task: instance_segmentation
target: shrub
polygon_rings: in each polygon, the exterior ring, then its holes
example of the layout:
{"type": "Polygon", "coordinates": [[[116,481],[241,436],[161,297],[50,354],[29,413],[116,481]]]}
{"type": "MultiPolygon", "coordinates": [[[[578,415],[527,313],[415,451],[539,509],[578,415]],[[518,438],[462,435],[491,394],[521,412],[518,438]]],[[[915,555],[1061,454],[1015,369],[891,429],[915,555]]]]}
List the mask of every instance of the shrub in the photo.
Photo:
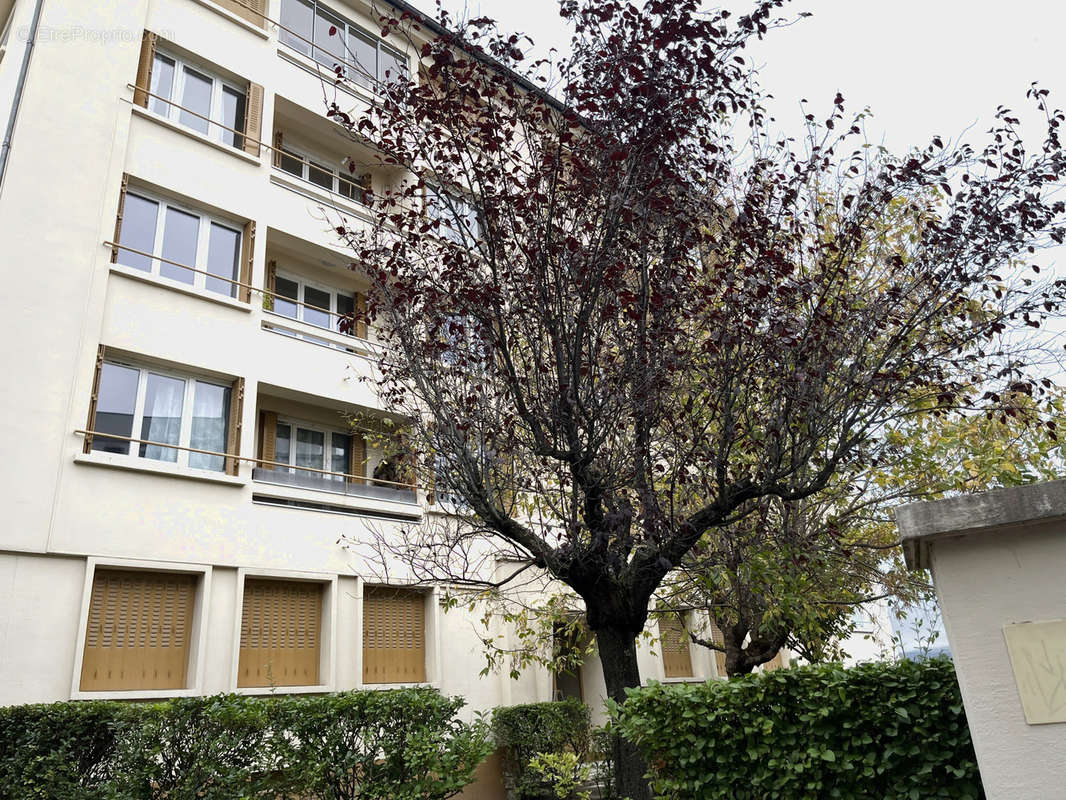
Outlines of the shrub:
{"type": "Polygon", "coordinates": [[[671,800],[821,800],[825,798],[877,798],[881,800],[982,797],[981,783],[952,663],[942,658],[918,663],[872,664],[846,669],[838,665],[797,668],[696,686],[657,685],[631,691],[624,705],[613,710],[621,733],[640,747],[649,763],[655,792],[671,800]]]}
{"type": "Polygon", "coordinates": [[[116,732],[124,718],[134,712],[121,704],[101,702],[19,706],[0,708],[0,797],[24,800],[94,800],[106,797],[105,791],[112,775],[116,746],[116,732]]]}
{"type": "Polygon", "coordinates": [[[429,689],[351,692],[325,696],[260,698],[232,695],[180,699],[145,705],[111,702],[65,703],[0,709],[0,798],[27,800],[282,800],[443,800],[461,791],[491,748],[484,723],[465,724],[454,718],[464,701],[446,698],[429,689]]]}
{"type": "Polygon", "coordinates": [[[493,731],[497,745],[501,750],[504,781],[511,795],[517,800],[537,800],[554,797],[552,786],[542,775],[529,769],[530,761],[539,755],[569,752],[583,758],[588,754],[590,746],[590,717],[588,707],[575,700],[537,703],[498,708],[493,714],[493,731]]]}

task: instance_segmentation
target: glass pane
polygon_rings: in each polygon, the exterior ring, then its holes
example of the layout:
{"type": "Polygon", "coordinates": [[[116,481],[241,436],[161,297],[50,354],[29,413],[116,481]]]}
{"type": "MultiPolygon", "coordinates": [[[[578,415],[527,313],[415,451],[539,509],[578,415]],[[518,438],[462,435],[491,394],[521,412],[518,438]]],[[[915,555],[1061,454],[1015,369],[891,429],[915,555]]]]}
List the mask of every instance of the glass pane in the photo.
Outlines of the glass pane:
{"type": "Polygon", "coordinates": [[[362,176],[355,178],[349,178],[342,175],[339,178],[339,184],[338,191],[342,195],[361,204],[366,204],[365,190],[362,186],[366,176],[362,176]]]}
{"type": "Polygon", "coordinates": [[[298,308],[297,304],[299,288],[298,284],[294,281],[278,276],[275,280],[275,293],[274,312],[294,319],[298,318],[298,308]]]}
{"type": "MultiPolygon", "coordinates": [[[[350,470],[351,446],[351,436],[343,434],[331,433],[330,470],[335,473],[343,473],[348,474],[350,470]]],[[[344,475],[330,475],[331,480],[344,481],[344,475]]]]}
{"type": "MultiPolygon", "coordinates": [[[[140,438],[154,443],[178,444],[179,440],[185,385],[185,380],[149,373],[148,377],[140,438]]],[[[139,453],[141,457],[172,462],[176,462],[178,451],[173,449],[151,444],[140,443],[139,453]]]]}
{"type": "Polygon", "coordinates": [[[150,110],[166,117],[174,107],[171,103],[165,101],[172,100],[173,85],[175,70],[175,60],[157,53],[153,60],[150,90],[152,94],[165,98],[164,100],[153,97],[149,97],[149,106],[150,110]]]}
{"type": "MultiPolygon", "coordinates": [[[[310,467],[318,469],[324,469],[325,441],[325,436],[323,432],[297,428],[295,451],[295,465],[303,467],[310,467]]],[[[322,477],[321,473],[306,471],[298,471],[298,473],[309,477],[322,477]]]]}
{"type": "Polygon", "coordinates": [[[406,79],[408,72],[408,59],[403,55],[386,47],[382,46],[379,58],[379,73],[378,77],[380,81],[385,82],[394,81],[402,78],[406,79]]]}
{"type": "Polygon", "coordinates": [[[351,295],[337,294],[337,315],[334,327],[338,332],[346,333],[348,335],[355,335],[355,321],[350,317],[354,312],[354,299],[351,295]],[[341,330],[341,323],[346,320],[345,329],[341,330]]]}
{"type": "MultiPolygon", "coordinates": [[[[241,232],[215,223],[211,223],[206,271],[232,280],[238,280],[241,232]]],[[[233,297],[237,297],[237,285],[211,277],[206,277],[206,289],[233,297]]]]}
{"type": "Polygon", "coordinates": [[[212,80],[188,67],[184,67],[184,85],[181,104],[186,110],[182,110],[179,118],[181,123],[193,129],[206,134],[209,127],[209,122],[201,117],[209,117],[211,108],[212,80]],[[196,116],[188,111],[194,112],[200,116],[196,116]]]}
{"type": "Polygon", "coordinates": [[[345,50],[345,23],[339,18],[320,8],[316,10],[314,29],[314,59],[332,71],[338,63],[342,65],[346,62],[345,50]],[[331,28],[335,32],[330,35],[331,28]]]}
{"type": "MultiPolygon", "coordinates": [[[[196,263],[199,217],[179,210],[169,206],[166,210],[162,256],[179,264],[195,267],[196,263]]],[[[165,277],[190,284],[194,283],[194,274],[191,270],[161,261],[160,274],[165,277]]]]}
{"type": "MultiPolygon", "coordinates": [[[[287,424],[278,423],[276,430],[275,461],[284,464],[291,463],[291,426],[287,424]]],[[[280,467],[273,468],[284,469],[280,467]]],[[[290,472],[293,470],[286,470],[290,472]]]]}
{"type": "Polygon", "coordinates": [[[362,86],[373,89],[376,85],[377,77],[377,43],[375,37],[353,27],[350,29],[348,43],[350,51],[349,59],[354,61],[354,66],[349,70],[349,75],[353,81],[362,86]]]}
{"type": "Polygon", "coordinates": [[[328,167],[312,161],[309,163],[308,174],[308,180],[330,191],[334,190],[333,183],[334,175],[332,170],[328,167]]]}
{"type": "MultiPolygon", "coordinates": [[[[107,363],[103,363],[101,369],[100,382],[93,430],[128,437],[132,436],[139,370],[107,363]]],[[[131,442],[95,436],[92,443],[92,450],[111,453],[129,454],[131,442]]]]}
{"type": "Polygon", "coordinates": [[[281,7],[279,38],[281,42],[306,55],[311,55],[311,42],[313,35],[313,4],[307,0],[283,0],[281,7]]]}
{"type": "MultiPolygon", "coordinates": [[[[147,253],[154,253],[157,220],[159,203],[131,193],[127,193],[124,205],[119,244],[147,253]]],[[[153,259],[119,248],[117,258],[117,263],[150,272],[153,259]]]]}
{"type": "Polygon", "coordinates": [[[283,149],[279,165],[282,170],[298,177],[303,177],[304,162],[303,158],[283,149]]]}
{"type": "Polygon", "coordinates": [[[331,327],[329,311],[330,307],[331,293],[307,286],[304,287],[304,295],[303,320],[310,324],[327,328],[331,327]]]}
{"type": "MultiPolygon", "coordinates": [[[[245,122],[245,98],[244,94],[228,87],[223,87],[222,94],[222,125],[235,130],[244,130],[245,122]]],[[[244,147],[244,141],[242,136],[222,128],[222,141],[239,149],[244,147]]]]}
{"type": "MultiPolygon", "coordinates": [[[[191,423],[190,447],[217,452],[226,452],[228,440],[228,428],[230,397],[230,388],[197,381],[195,389],[193,413],[191,423]]],[[[189,453],[189,467],[222,472],[226,461],[222,456],[209,455],[200,453],[189,453]]]]}

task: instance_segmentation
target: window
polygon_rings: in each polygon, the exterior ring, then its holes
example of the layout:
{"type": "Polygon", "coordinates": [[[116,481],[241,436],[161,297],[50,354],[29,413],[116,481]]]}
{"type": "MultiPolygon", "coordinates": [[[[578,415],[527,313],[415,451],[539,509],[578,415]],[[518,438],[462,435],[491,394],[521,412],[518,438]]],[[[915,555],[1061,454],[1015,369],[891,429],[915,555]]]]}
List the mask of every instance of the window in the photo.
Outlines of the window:
{"type": "Polygon", "coordinates": [[[173,463],[185,467],[221,472],[227,468],[224,456],[175,449],[180,446],[219,454],[237,446],[231,440],[231,387],[156,370],[105,361],[100,366],[98,390],[90,429],[98,433],[92,437],[91,450],[173,463]],[[135,438],[143,441],[129,441],[111,436],[135,438]]]}
{"type": "Polygon", "coordinates": [[[246,97],[245,90],[197,66],[192,66],[179,57],[163,51],[156,50],[153,57],[148,108],[156,114],[238,149],[244,149],[244,137],[234,131],[245,131],[246,97]]]}
{"type": "Polygon", "coordinates": [[[276,468],[305,477],[325,480],[344,481],[351,467],[352,449],[352,435],[344,433],[330,431],[300,423],[279,420],[276,427],[275,462],[294,465],[288,468],[274,466],[276,468]],[[326,475],[320,472],[312,472],[298,467],[312,468],[340,474],[326,475]]]}
{"type": "Polygon", "coordinates": [[[356,293],[348,293],[320,284],[315,284],[290,274],[276,273],[274,280],[274,301],[272,310],[276,313],[292,319],[297,319],[311,325],[354,336],[358,330],[358,325],[349,324],[356,307],[356,293]]]}
{"type": "MultiPolygon", "coordinates": [[[[724,651],[720,650],[713,650],[714,653],[717,678],[728,678],[728,671],[726,665],[726,655],[724,651]]],[[[713,643],[720,646],[724,646],[724,635],[722,631],[713,620],[709,620],[710,639],[713,643]]]]}
{"type": "Polygon", "coordinates": [[[339,195],[362,205],[366,205],[367,195],[371,188],[371,178],[370,174],[352,175],[346,169],[333,167],[328,163],[330,159],[314,156],[287,145],[279,147],[275,157],[275,166],[281,170],[330,192],[339,195]]]}
{"type": "Polygon", "coordinates": [[[443,193],[442,191],[431,187],[428,191],[426,200],[427,217],[432,221],[439,221],[438,235],[456,244],[463,244],[471,240],[477,240],[480,236],[480,221],[477,208],[466,199],[443,193]]]}
{"type": "Polygon", "coordinates": [[[421,683],[426,681],[425,619],[426,595],[415,590],[386,587],[365,587],[363,598],[363,680],[364,684],[421,683]]]}
{"type": "Polygon", "coordinates": [[[80,691],[176,689],[188,688],[187,669],[197,579],[196,575],[98,569],[94,573],[86,627],[80,683],[80,691]]]}
{"type": "Polygon", "coordinates": [[[315,0],[282,0],[280,42],[313,59],[332,71],[339,65],[345,68],[346,77],[358,84],[373,91],[382,83],[408,75],[408,59],[403,53],[382,41],[381,37],[332,12],[315,0]]]}
{"type": "Polygon", "coordinates": [[[660,637],[660,646],[664,665],[665,677],[672,678],[693,677],[693,672],[689,644],[689,635],[682,620],[675,614],[665,614],[660,616],[658,622],[660,637]]]}
{"type": "Polygon", "coordinates": [[[124,196],[118,239],[119,245],[114,259],[116,263],[201,289],[231,297],[237,297],[242,257],[242,229],[234,224],[140,191],[127,191],[124,196]]]}
{"type": "Polygon", "coordinates": [[[298,686],[319,686],[320,645],[322,624],[323,584],[304,581],[289,581],[245,578],[244,584],[238,666],[238,687],[298,686]]]}

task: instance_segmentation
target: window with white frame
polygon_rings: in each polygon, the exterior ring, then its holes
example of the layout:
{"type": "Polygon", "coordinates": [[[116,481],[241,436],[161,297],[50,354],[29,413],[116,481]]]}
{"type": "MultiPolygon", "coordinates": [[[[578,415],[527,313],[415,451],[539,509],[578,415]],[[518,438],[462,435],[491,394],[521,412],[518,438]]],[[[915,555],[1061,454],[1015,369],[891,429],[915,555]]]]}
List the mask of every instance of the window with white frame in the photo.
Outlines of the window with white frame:
{"type": "Polygon", "coordinates": [[[408,59],[401,51],[386,44],[379,36],[335,13],[318,0],[282,0],[280,18],[281,27],[279,38],[282,43],[303,54],[312,58],[332,71],[338,66],[343,67],[346,77],[365,88],[375,91],[380,84],[408,75],[408,59]]]}
{"type": "Polygon", "coordinates": [[[185,467],[221,472],[226,468],[224,456],[175,448],[192,448],[213,453],[225,453],[228,441],[231,394],[230,386],[166,371],[109,361],[101,365],[93,431],[92,450],[172,463],[185,467]]]}
{"type": "Polygon", "coordinates": [[[314,155],[305,150],[286,145],[280,147],[276,159],[276,165],[279,169],[314,185],[331,193],[339,195],[362,205],[366,205],[367,195],[371,188],[371,178],[369,174],[356,175],[343,168],[331,166],[330,159],[314,155]]]}
{"type": "Polygon", "coordinates": [[[244,137],[235,131],[245,130],[246,90],[196,65],[191,65],[179,56],[157,49],[153,60],[148,108],[158,115],[238,149],[244,146],[244,137]]]}
{"type": "Polygon", "coordinates": [[[232,297],[237,297],[242,231],[238,225],[138,190],[126,192],[116,262],[123,265],[198,288],[232,297]]]}
{"type": "Polygon", "coordinates": [[[355,325],[346,325],[342,331],[341,320],[351,319],[355,309],[354,293],[346,292],[320,284],[309,282],[297,276],[278,272],[275,277],[275,295],[272,309],[275,313],[319,327],[354,336],[355,325]]]}
{"type": "Polygon", "coordinates": [[[278,463],[292,465],[288,467],[275,466],[274,468],[310,478],[337,481],[345,481],[345,475],[350,473],[353,446],[352,435],[313,424],[285,419],[279,419],[276,426],[274,461],[278,463]],[[339,474],[328,475],[300,467],[339,474]]]}
{"type": "Polygon", "coordinates": [[[427,217],[432,221],[439,221],[437,232],[440,236],[456,244],[463,244],[470,240],[477,240],[480,236],[480,216],[476,207],[465,198],[443,192],[440,188],[430,187],[427,189],[426,204],[427,217]]]}

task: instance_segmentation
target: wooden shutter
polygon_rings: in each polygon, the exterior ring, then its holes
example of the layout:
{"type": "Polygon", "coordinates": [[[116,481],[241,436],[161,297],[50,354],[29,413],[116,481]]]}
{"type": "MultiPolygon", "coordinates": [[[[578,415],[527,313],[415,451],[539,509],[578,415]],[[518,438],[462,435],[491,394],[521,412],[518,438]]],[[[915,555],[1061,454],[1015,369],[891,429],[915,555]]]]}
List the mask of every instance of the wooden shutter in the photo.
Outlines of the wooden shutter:
{"type": "MultiPolygon", "coordinates": [[[[714,650],[717,676],[721,678],[728,678],[728,672],[726,666],[726,656],[724,651],[714,650]]],[[[714,621],[709,620],[711,641],[715,644],[724,646],[724,634],[714,621]]]]}
{"type": "Polygon", "coordinates": [[[425,620],[426,595],[418,591],[385,587],[366,587],[363,596],[363,680],[364,684],[420,683],[426,681],[425,620]]]}
{"type": "Polygon", "coordinates": [[[243,377],[239,377],[234,380],[231,389],[228,430],[226,452],[232,455],[226,459],[225,470],[228,474],[235,476],[239,474],[239,460],[243,419],[244,391],[245,382],[243,377]]]}
{"type": "Polygon", "coordinates": [[[366,438],[361,434],[357,433],[353,433],[350,454],[349,474],[358,477],[350,478],[348,482],[365,485],[366,483],[366,438]]]}
{"type": "MultiPolygon", "coordinates": [[[[106,349],[103,345],[99,345],[96,358],[86,425],[86,431],[95,431],[96,414],[102,368],[106,353],[106,349]]],[[[83,447],[83,452],[88,453],[92,451],[93,435],[89,433],[84,436],[83,447]]]]}
{"type": "Polygon", "coordinates": [[[255,220],[249,220],[243,227],[239,275],[240,285],[238,295],[241,302],[250,303],[251,295],[251,285],[254,260],[256,225],[255,220]]]}
{"type": "MultiPolygon", "coordinates": [[[[266,462],[271,462],[275,461],[277,424],[277,413],[270,411],[260,411],[260,417],[259,458],[266,462]]],[[[274,468],[272,464],[261,464],[268,469],[274,468]]]]}
{"type": "Polygon", "coordinates": [[[265,6],[266,0],[216,0],[217,4],[241,18],[259,27],[265,27],[265,6]]]}
{"type": "Polygon", "coordinates": [[[265,274],[265,287],[266,293],[263,299],[263,309],[271,311],[274,309],[276,289],[276,278],[277,264],[274,259],[268,262],[265,274]]]}
{"type": "Polygon", "coordinates": [[[244,585],[238,670],[238,687],[290,686],[315,686],[319,684],[320,649],[323,589],[321,584],[301,581],[246,579],[244,585]]]}
{"type": "Polygon", "coordinates": [[[148,101],[148,93],[151,89],[151,80],[157,35],[146,30],[143,33],[135,84],[133,103],[147,109],[148,101]]]}
{"type": "Polygon", "coordinates": [[[260,142],[262,126],[264,92],[262,86],[254,83],[248,83],[245,119],[245,128],[244,151],[256,157],[260,156],[260,142]]]}
{"type": "MultiPolygon", "coordinates": [[[[117,245],[121,240],[121,235],[125,201],[128,189],[129,175],[123,172],[121,183],[113,241],[117,245]]],[[[113,246],[111,254],[111,263],[117,263],[118,251],[118,246],[113,246]]]]}
{"type": "Polygon", "coordinates": [[[665,678],[693,677],[688,634],[682,621],[674,614],[662,615],[659,620],[660,643],[665,671],[665,678]]]}
{"type": "Polygon", "coordinates": [[[274,167],[280,168],[281,164],[282,149],[283,143],[283,134],[281,130],[276,130],[274,134],[274,139],[272,155],[272,163],[274,167]]]}
{"type": "Polygon", "coordinates": [[[187,665],[197,579],[195,575],[140,572],[97,569],[94,576],[88,615],[80,683],[81,691],[172,689],[187,688],[187,665]]]}
{"type": "Polygon", "coordinates": [[[366,295],[361,292],[356,292],[354,298],[355,322],[355,333],[358,338],[366,339],[368,330],[367,326],[366,311],[366,295]]]}

